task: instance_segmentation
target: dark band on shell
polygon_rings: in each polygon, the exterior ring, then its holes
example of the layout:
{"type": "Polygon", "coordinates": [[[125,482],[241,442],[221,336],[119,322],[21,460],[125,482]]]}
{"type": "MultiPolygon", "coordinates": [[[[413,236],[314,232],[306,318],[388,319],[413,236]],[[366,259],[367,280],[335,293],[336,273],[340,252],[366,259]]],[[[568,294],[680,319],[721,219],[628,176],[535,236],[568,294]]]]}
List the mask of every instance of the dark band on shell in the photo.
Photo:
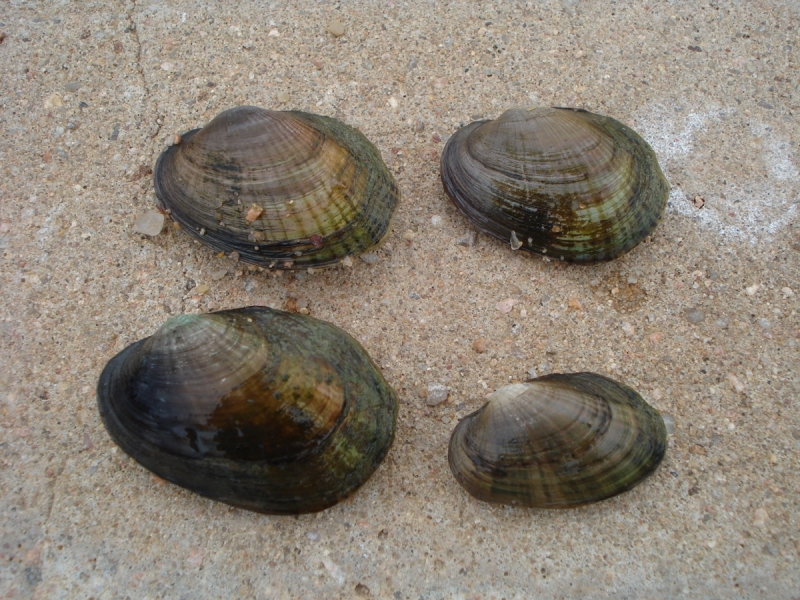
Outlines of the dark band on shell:
{"type": "Polygon", "coordinates": [[[180,315],[169,320],[153,335],[129,346],[108,362],[97,387],[99,410],[108,433],[124,451],[158,476],[212,499],[257,512],[291,514],[322,510],[347,497],[373,473],[392,446],[397,412],[396,395],[362,346],[339,328],[311,317],[259,307],[253,307],[201,315],[180,315]]]}

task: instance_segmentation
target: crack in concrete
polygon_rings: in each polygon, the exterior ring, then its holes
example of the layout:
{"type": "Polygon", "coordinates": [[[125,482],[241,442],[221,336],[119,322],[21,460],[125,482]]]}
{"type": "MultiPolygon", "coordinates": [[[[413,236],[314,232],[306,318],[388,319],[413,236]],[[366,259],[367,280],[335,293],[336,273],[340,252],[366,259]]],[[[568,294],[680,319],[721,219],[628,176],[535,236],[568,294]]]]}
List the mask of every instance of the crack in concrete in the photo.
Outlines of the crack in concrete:
{"type": "MultiPolygon", "coordinates": [[[[136,7],[137,9],[136,0],[131,0],[132,10],[127,14],[128,22],[128,31],[133,34],[136,46],[136,53],[135,62],[136,68],[141,78],[144,90],[143,112],[147,113],[148,100],[152,97],[151,93],[142,63],[142,45],[137,25],[135,19],[136,7]]],[[[152,124],[145,132],[148,137],[155,138],[159,133],[161,128],[159,107],[155,105],[155,116],[152,120],[152,124]]]]}

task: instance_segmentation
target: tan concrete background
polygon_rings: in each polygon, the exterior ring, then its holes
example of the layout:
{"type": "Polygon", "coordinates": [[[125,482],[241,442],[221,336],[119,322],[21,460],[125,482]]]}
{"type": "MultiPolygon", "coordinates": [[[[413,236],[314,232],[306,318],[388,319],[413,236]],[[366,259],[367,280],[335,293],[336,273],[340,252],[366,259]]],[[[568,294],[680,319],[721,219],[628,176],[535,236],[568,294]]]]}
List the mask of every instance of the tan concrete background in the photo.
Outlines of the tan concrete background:
{"type": "Polygon", "coordinates": [[[8,598],[227,597],[524,598],[539,597],[636,598],[799,597],[800,591],[798,352],[799,175],[800,8],[790,1],[472,1],[432,2],[188,1],[90,2],[11,0],[0,3],[0,283],[0,594],[8,598]],[[154,478],[114,446],[98,418],[93,387],[106,360],[128,344],[152,333],[169,315],[258,304],[282,308],[292,295],[308,302],[312,315],[338,324],[364,343],[402,399],[396,441],[384,465],[352,498],[322,513],[294,518],[263,516],[226,507],[154,478]],[[338,117],[363,131],[377,145],[403,191],[393,233],[373,263],[309,274],[272,275],[220,256],[171,229],[152,239],[132,232],[135,218],[153,206],[152,178],[147,171],[173,134],[204,124],[219,112],[238,104],[300,109],[338,117]],[[625,257],[602,265],[580,268],[525,255],[481,234],[468,246],[471,229],[442,192],[437,161],[445,140],[462,124],[529,104],[579,106],[615,117],[640,131],[656,150],[673,189],[665,218],[653,236],[625,257]],[[630,493],[588,508],[552,512],[495,506],[475,501],[453,481],[445,459],[449,434],[459,418],[480,407],[488,390],[525,378],[529,371],[593,370],[624,381],[677,423],[666,460],[655,476],[630,493]],[[449,401],[429,409],[420,392],[435,381],[450,387],[449,401]],[[345,26],[342,38],[326,31],[334,18],[345,26]],[[517,301],[509,314],[495,308],[508,297],[517,301]],[[489,350],[477,355],[471,343],[482,336],[489,350]]]}

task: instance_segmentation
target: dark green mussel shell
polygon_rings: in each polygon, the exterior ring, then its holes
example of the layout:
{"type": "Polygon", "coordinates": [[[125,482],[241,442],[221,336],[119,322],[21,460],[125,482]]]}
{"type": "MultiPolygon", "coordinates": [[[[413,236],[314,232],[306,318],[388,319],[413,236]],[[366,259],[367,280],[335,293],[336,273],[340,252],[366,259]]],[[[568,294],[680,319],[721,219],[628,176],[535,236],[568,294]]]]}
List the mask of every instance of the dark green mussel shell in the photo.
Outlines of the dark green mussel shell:
{"type": "Polygon", "coordinates": [[[447,142],[441,158],[441,176],[445,191],[462,213],[481,231],[510,243],[514,251],[520,248],[567,262],[588,263],[610,260],[632,249],[655,229],[663,214],[668,196],[668,185],[651,147],[634,131],[615,119],[578,109],[530,107],[508,110],[495,120],[474,122],[457,131],[447,142]]]}
{"type": "Polygon", "coordinates": [[[667,432],[662,417],[631,388],[603,376],[591,373],[551,374],[526,383],[506,385],[493,393],[482,408],[461,420],[453,432],[449,446],[449,465],[456,479],[472,496],[488,502],[542,508],[569,508],[600,501],[631,489],[653,473],[662,461],[667,447],[667,432]]]}
{"type": "Polygon", "coordinates": [[[129,455],[158,476],[207,497],[245,509],[272,514],[295,514],[322,510],[347,497],[370,477],[387,453],[393,441],[397,412],[397,397],[363,347],[340,328],[311,317],[257,306],[202,315],[180,315],[171,319],[151,336],[132,344],[110,360],[101,374],[97,391],[100,414],[111,437],[129,455]]]}
{"type": "Polygon", "coordinates": [[[251,106],[242,106],[223,111],[204,127],[182,134],[180,143],[165,149],[154,167],[154,186],[160,203],[189,235],[219,251],[239,253],[241,260],[276,269],[324,268],[373,249],[387,237],[400,196],[398,187],[375,146],[359,131],[336,119],[299,111],[273,111],[251,106]]]}

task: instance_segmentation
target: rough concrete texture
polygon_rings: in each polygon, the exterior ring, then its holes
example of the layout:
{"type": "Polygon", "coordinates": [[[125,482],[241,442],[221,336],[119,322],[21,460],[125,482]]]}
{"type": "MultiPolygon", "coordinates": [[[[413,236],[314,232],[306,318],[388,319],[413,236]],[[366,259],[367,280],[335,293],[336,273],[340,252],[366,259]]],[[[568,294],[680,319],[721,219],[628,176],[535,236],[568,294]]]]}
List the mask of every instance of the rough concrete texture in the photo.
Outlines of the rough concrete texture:
{"type": "Polygon", "coordinates": [[[0,593],[8,598],[224,597],[527,598],[532,597],[791,598],[800,593],[798,354],[800,106],[800,8],[792,0],[672,1],[352,1],[11,1],[0,3],[0,269],[3,301],[0,307],[0,593]],[[365,344],[402,400],[395,444],[378,472],[350,499],[322,513],[294,518],[257,515],[215,503],[153,477],[115,447],[98,418],[94,389],[103,364],[124,346],[153,332],[170,315],[257,304],[283,308],[288,301],[344,328],[365,344]],[[337,117],[358,128],[378,146],[404,195],[388,242],[367,260],[313,274],[270,274],[208,250],[171,225],[153,239],[133,231],[137,218],[154,207],[151,166],[174,134],[204,124],[220,111],[238,104],[300,109],[337,117]],[[612,116],[640,131],[656,150],[673,190],[663,222],[646,242],[612,263],[578,268],[524,253],[474,232],[442,192],[437,161],[446,139],[462,124],[530,104],[582,107],[612,116]],[[566,512],[492,506],[472,499],[451,477],[445,457],[449,435],[457,420],[482,405],[487,392],[531,372],[599,371],[632,386],[676,423],[665,462],[653,477],[631,492],[593,506],[566,512]],[[431,408],[423,397],[435,382],[448,387],[447,400],[431,408]]]}

